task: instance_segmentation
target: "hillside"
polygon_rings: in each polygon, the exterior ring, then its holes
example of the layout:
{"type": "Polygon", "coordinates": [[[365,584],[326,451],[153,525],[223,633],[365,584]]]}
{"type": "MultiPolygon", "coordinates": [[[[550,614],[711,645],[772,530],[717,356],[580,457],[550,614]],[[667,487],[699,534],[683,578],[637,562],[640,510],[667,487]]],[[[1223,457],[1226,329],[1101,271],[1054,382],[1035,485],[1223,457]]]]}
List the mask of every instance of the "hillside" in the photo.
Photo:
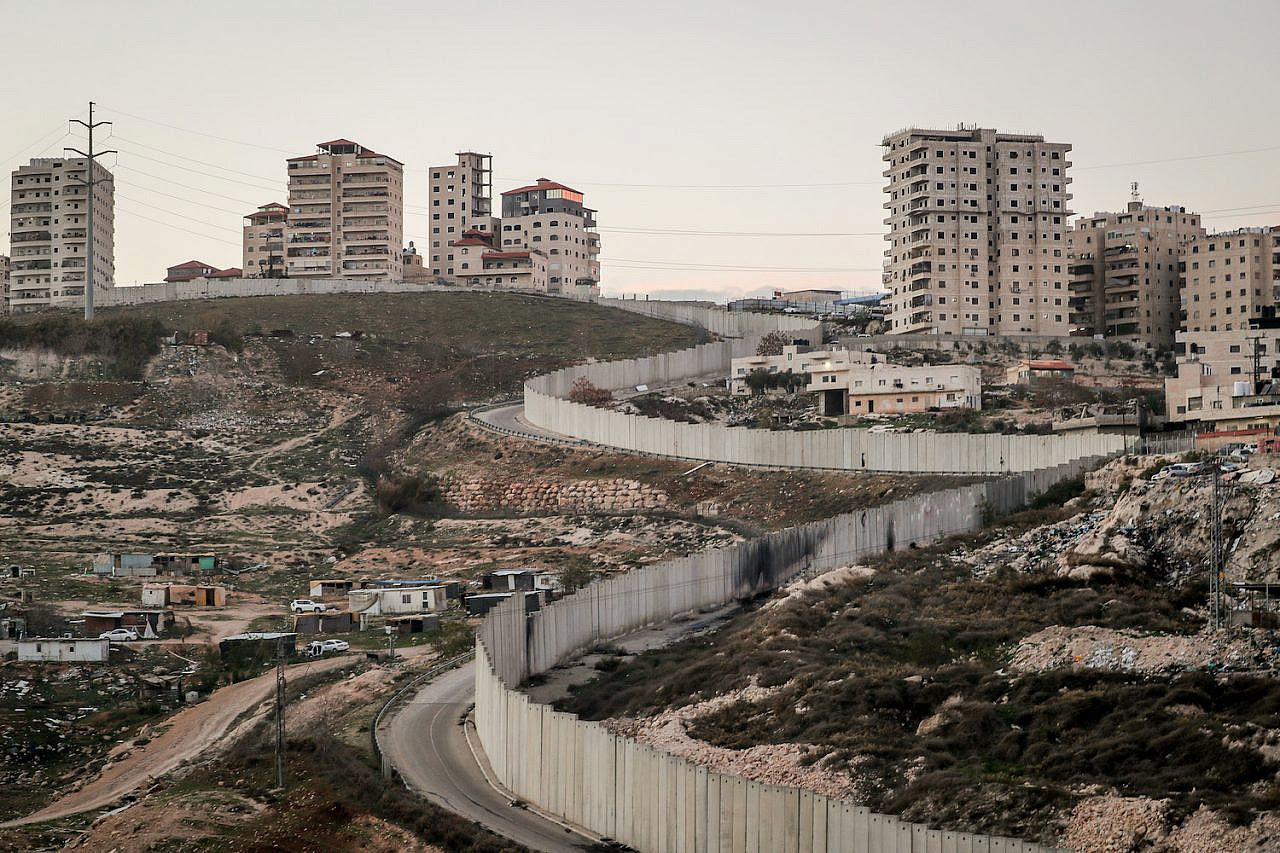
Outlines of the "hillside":
{"type": "MultiPolygon", "coordinates": [[[[615,656],[598,663],[599,677],[575,691],[558,706],[716,769],[854,798],[873,809],[956,830],[1003,834],[1084,849],[1136,849],[1140,841],[1168,850],[1202,850],[1207,839],[1231,839],[1219,849],[1262,849],[1278,837],[1275,743],[1280,740],[1280,691],[1274,679],[1280,659],[1264,632],[1208,632],[1204,544],[1209,538],[1207,481],[1147,481],[1145,469],[1120,460],[1089,480],[1092,490],[1068,501],[1061,491],[1042,500],[1043,508],[1019,513],[982,532],[879,558],[795,585],[717,632],[634,657],[615,656]]],[[[1230,578],[1274,578],[1276,489],[1242,483],[1229,500],[1225,521],[1234,550],[1230,578]]]]}
{"type": "MultiPolygon", "coordinates": [[[[55,668],[5,662],[5,682],[28,686],[0,692],[0,747],[23,761],[0,772],[8,793],[0,820],[32,812],[69,785],[127,758],[126,744],[144,745],[182,707],[167,700],[122,704],[151,677],[174,677],[195,660],[198,692],[260,671],[224,667],[210,647],[223,636],[287,625],[287,601],[307,595],[309,578],[399,578],[438,575],[472,585],[487,570],[538,568],[573,583],[738,540],[749,535],[938,487],[937,478],[704,468],[690,475],[689,464],[525,441],[484,432],[456,411],[462,404],[517,394],[524,376],[590,358],[616,358],[691,346],[700,336],[686,327],[569,301],[465,293],[257,298],[167,304],[106,312],[91,325],[67,313],[0,320],[0,565],[34,570],[34,575],[0,581],[0,610],[31,615],[33,631],[62,632],[87,609],[138,607],[143,579],[86,575],[91,556],[103,552],[154,553],[195,548],[213,550],[240,573],[217,576],[229,589],[229,607],[180,610],[180,631],[113,663],[109,680],[82,666],[62,681],[55,668]],[[210,331],[209,346],[161,343],[161,336],[210,331]],[[42,722],[68,720],[56,733],[42,722]]],[[[260,733],[251,732],[205,775],[167,778],[169,788],[103,824],[89,848],[120,832],[160,840],[183,828],[175,822],[145,825],[173,803],[231,802],[214,816],[210,831],[248,837],[283,817],[329,827],[313,803],[342,801],[344,813],[412,828],[420,839],[439,839],[450,822],[395,786],[348,788],[342,779],[369,778],[367,719],[405,673],[361,661],[364,689],[322,711],[345,718],[340,744],[300,732],[294,761],[312,770],[287,805],[272,802],[260,733]]],[[[410,669],[468,645],[472,623],[454,608],[410,669]]],[[[47,847],[90,823],[88,816],[14,837],[19,848],[47,847]]],[[[380,630],[347,634],[356,650],[386,645],[380,630]]],[[[364,849],[338,833],[331,849],[364,849]]],[[[475,833],[448,828],[455,840],[475,833]]]]}

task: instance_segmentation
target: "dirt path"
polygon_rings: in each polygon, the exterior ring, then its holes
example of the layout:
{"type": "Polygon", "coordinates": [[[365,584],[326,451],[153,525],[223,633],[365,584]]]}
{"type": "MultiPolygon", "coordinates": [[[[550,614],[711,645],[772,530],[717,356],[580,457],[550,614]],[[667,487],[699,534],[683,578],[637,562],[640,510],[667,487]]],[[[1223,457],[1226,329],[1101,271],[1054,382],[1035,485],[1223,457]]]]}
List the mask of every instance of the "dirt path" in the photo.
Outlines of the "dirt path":
{"type": "Polygon", "coordinates": [[[261,452],[259,456],[248,466],[247,470],[256,472],[260,472],[260,467],[266,460],[300,447],[314,440],[320,436],[344,425],[355,417],[358,412],[344,404],[334,409],[327,424],[320,429],[313,432],[291,438],[272,446],[261,452]]]}
{"type": "MultiPolygon", "coordinates": [[[[0,825],[8,827],[52,820],[108,806],[127,794],[174,770],[184,761],[217,744],[237,717],[272,695],[275,688],[275,673],[269,673],[216,690],[207,701],[183,710],[164,722],[168,727],[166,731],[113,764],[79,790],[65,795],[35,813],[0,825]]],[[[287,670],[292,678],[329,671],[354,662],[350,655],[291,665],[287,670]]]]}

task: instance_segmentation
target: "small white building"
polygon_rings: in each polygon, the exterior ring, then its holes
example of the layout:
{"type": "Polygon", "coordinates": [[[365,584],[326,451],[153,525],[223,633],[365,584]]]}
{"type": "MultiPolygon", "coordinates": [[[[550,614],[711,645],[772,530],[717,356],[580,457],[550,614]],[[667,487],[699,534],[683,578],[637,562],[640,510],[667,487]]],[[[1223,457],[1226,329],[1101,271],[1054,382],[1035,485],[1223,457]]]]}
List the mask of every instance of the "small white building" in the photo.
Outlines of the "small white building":
{"type": "Polygon", "coordinates": [[[372,616],[402,615],[441,611],[447,609],[447,589],[442,584],[416,587],[403,587],[371,588],[352,590],[348,593],[349,610],[353,614],[359,614],[362,618],[372,616]]]}
{"type": "Polygon", "coordinates": [[[770,374],[784,374],[790,371],[798,377],[818,371],[847,370],[852,365],[882,362],[884,357],[870,351],[850,351],[838,346],[818,349],[800,345],[786,345],[781,354],[768,356],[755,355],[736,358],[731,361],[730,391],[733,396],[748,396],[753,392],[746,380],[752,372],[761,371],[770,374]]]}
{"type": "Polygon", "coordinates": [[[108,661],[110,641],[106,639],[72,638],[31,638],[17,641],[18,661],[41,662],[79,662],[104,663],[108,661]]]}

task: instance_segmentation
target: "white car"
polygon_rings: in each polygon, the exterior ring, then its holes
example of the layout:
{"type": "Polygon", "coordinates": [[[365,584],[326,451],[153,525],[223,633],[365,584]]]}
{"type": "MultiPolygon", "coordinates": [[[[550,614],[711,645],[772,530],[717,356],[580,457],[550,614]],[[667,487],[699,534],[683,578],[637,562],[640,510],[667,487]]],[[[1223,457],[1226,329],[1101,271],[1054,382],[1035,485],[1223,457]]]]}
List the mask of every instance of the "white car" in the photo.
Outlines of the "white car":
{"type": "Polygon", "coordinates": [[[115,642],[138,641],[139,635],[136,630],[125,628],[118,628],[107,632],[100,634],[99,639],[106,639],[115,642]]]}
{"type": "Polygon", "coordinates": [[[327,605],[306,599],[294,600],[290,603],[291,612],[295,614],[316,612],[321,613],[327,611],[327,605]]]}
{"type": "Polygon", "coordinates": [[[320,656],[328,653],[343,652],[350,649],[350,644],[346,641],[334,639],[319,641],[313,641],[307,647],[307,654],[310,656],[320,656]]]}

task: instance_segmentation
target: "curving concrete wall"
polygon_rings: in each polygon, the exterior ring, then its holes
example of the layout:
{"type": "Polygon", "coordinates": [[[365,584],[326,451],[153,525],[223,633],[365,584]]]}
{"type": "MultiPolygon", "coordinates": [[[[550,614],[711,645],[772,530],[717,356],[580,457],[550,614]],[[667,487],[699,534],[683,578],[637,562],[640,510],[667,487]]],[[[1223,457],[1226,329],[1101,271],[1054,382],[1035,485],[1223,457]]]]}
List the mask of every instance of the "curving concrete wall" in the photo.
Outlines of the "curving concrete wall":
{"type": "Polygon", "coordinates": [[[658,387],[697,377],[728,376],[733,358],[754,353],[758,338],[753,330],[747,338],[709,343],[681,351],[647,357],[569,367],[530,379],[525,386],[525,417],[534,425],[577,439],[638,452],[684,459],[747,465],[819,469],[958,474],[1002,474],[1031,471],[1083,457],[1123,452],[1124,436],[1086,431],[1057,435],[1006,435],[950,433],[874,433],[860,429],[778,431],[710,424],[690,424],[594,407],[565,400],[574,381],[584,376],[596,386],[616,390],[643,384],[658,387]]]}
{"type": "Polygon", "coordinates": [[[1094,465],[1097,460],[1083,459],[1051,468],[930,494],[773,533],[758,539],[661,563],[595,583],[526,617],[521,601],[494,608],[477,635],[476,728],[498,780],[518,796],[559,817],[643,851],[883,851],[1040,851],[1047,848],[1007,839],[935,830],[794,787],[768,785],[716,772],[607,731],[602,726],[536,703],[515,688],[527,678],[545,671],[599,641],[648,625],[771,590],[798,574],[848,565],[861,557],[980,527],[984,505],[1003,512],[1023,506],[1029,497],[1094,465]]]}
{"type": "Polygon", "coordinates": [[[986,510],[1012,511],[1061,480],[1075,476],[1124,447],[1121,438],[1095,435],[1047,436],[877,435],[851,430],[797,433],[679,424],[580,406],[562,399],[579,375],[611,390],[642,384],[657,385],[728,370],[730,358],[753,351],[759,336],[776,327],[803,333],[803,319],[735,314],[691,305],[600,299],[603,304],[706,327],[729,340],[648,358],[569,368],[525,383],[525,412],[531,422],[582,439],[620,448],[683,458],[776,466],[951,473],[1002,473],[1000,479],[929,494],[772,533],[761,538],[657,564],[593,584],[529,616],[515,599],[492,610],[477,633],[476,720],[478,735],[498,779],[516,795],[547,812],[642,851],[703,851],[825,853],[864,851],[871,853],[1038,851],[1050,849],[1011,839],[935,830],[794,787],[769,785],[715,772],[534,702],[517,689],[519,684],[598,642],[641,627],[765,592],[800,574],[848,565],[864,556],[979,528],[986,510]]]}

